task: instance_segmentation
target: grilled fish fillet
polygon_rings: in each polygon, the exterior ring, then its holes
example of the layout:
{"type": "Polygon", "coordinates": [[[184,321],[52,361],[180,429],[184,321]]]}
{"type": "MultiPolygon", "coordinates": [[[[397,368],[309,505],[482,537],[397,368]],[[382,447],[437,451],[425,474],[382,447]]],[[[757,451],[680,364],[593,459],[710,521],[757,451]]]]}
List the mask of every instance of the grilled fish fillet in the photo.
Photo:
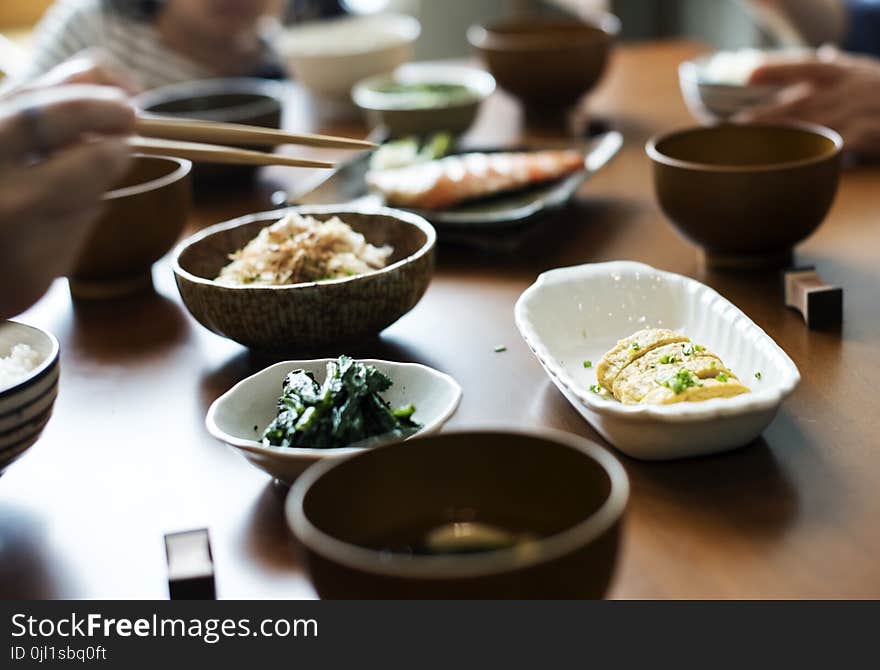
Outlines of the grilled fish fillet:
{"type": "Polygon", "coordinates": [[[401,168],[371,171],[366,175],[367,186],[383,195],[388,205],[418,209],[445,209],[464,202],[493,195],[560,178],[584,169],[584,158],[581,153],[571,150],[547,150],[532,152],[480,153],[463,154],[401,168]]]}

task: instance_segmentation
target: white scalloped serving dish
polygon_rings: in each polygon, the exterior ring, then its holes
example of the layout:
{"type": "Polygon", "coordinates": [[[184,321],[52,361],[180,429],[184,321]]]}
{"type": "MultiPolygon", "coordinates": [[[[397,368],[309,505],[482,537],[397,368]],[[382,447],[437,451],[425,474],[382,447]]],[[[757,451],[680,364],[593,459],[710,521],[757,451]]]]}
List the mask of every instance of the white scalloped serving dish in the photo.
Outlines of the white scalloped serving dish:
{"type": "Polygon", "coordinates": [[[632,457],[648,460],[661,460],[704,455],[744,446],[757,438],[775,416],[783,400],[795,390],[801,378],[796,365],[770,337],[735,306],[712,289],[692,279],[635,262],[616,261],[557,269],[544,273],[522,294],[515,307],[515,320],[521,334],[559,390],[608,442],[632,457]],[[732,398],[670,405],[625,405],[589,391],[596,382],[595,365],[618,340],[648,326],[675,329],[714,351],[752,392],[732,398]],[[593,362],[587,369],[583,361],[593,362]]]}

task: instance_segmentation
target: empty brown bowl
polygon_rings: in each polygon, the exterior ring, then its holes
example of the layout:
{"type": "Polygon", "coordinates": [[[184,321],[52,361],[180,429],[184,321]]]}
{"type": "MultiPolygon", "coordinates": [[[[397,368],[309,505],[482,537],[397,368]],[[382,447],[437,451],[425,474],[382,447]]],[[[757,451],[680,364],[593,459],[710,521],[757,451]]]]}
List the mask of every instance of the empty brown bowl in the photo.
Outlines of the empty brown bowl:
{"type": "Polygon", "coordinates": [[[485,62],[500,86],[521,100],[529,111],[563,109],[575,103],[595,86],[605,70],[614,37],[619,30],[619,19],[606,13],[596,25],[574,20],[518,20],[473,26],[468,31],[468,40],[485,62]]]}
{"type": "Polygon", "coordinates": [[[191,202],[190,161],[168,157],[136,156],[131,168],[115,189],[104,194],[105,210],[87,241],[69,278],[70,289],[73,297],[84,299],[118,297],[152,288],[151,266],[174,247],[184,229],[188,216],[191,202]]]}
{"type": "MultiPolygon", "coordinates": [[[[147,91],[135,98],[135,105],[150,114],[171,118],[245,124],[276,129],[281,128],[284,91],[282,84],[276,81],[256,78],[217,78],[172,84],[147,91]]],[[[251,185],[258,169],[257,166],[201,163],[194,167],[193,176],[195,186],[198,191],[209,191],[221,187],[237,186],[244,187],[251,185]]],[[[244,146],[248,149],[266,151],[265,146],[244,146]]]]}
{"type": "Polygon", "coordinates": [[[618,536],[628,496],[628,481],[622,466],[611,454],[594,443],[566,433],[547,431],[536,433],[508,432],[465,432],[436,435],[363,452],[349,458],[333,459],[312,466],[297,480],[288,497],[286,511],[289,524],[304,549],[309,575],[322,598],[415,599],[558,599],[603,597],[611,579],[618,551],[618,536]]]}
{"type": "Polygon", "coordinates": [[[337,216],[376,246],[389,245],[394,249],[386,267],[369,273],[338,279],[279,286],[223,285],[214,281],[233,253],[243,247],[264,228],[284,216],[290,209],[253,214],[207,228],[182,242],[175,253],[173,266],[178,289],[188,310],[203,325],[214,332],[254,349],[285,352],[321,350],[343,344],[351,344],[376,335],[412,309],[422,297],[433,275],[436,234],[432,226],[421,216],[393,209],[378,209],[367,212],[336,206],[321,207],[294,207],[294,211],[323,220],[337,216]]]}
{"type": "Polygon", "coordinates": [[[652,161],[655,189],[662,210],[681,233],[704,250],[707,264],[716,268],[744,269],[781,266],[790,263],[793,246],[807,237],[822,223],[830,208],[838,187],[840,154],[843,144],[841,137],[833,130],[810,124],[787,124],[783,125],[724,125],[683,130],[655,137],[647,143],[646,150],[652,161]]]}

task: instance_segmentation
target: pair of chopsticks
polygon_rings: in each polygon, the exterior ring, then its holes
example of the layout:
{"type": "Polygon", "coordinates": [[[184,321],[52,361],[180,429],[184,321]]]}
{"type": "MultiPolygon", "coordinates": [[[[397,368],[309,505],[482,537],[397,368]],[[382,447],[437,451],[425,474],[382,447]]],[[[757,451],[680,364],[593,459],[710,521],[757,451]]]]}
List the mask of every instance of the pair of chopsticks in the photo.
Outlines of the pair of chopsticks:
{"type": "Polygon", "coordinates": [[[137,152],[150,155],[174,156],[200,162],[258,165],[280,165],[294,167],[331,168],[336,164],[327,161],[297,158],[239,148],[227,144],[270,146],[289,144],[325,148],[364,150],[377,147],[373,142],[324,135],[293,133],[278,130],[238,124],[167,118],[155,116],[142,115],[137,118],[135,127],[138,134],[129,139],[129,145],[137,152]]]}

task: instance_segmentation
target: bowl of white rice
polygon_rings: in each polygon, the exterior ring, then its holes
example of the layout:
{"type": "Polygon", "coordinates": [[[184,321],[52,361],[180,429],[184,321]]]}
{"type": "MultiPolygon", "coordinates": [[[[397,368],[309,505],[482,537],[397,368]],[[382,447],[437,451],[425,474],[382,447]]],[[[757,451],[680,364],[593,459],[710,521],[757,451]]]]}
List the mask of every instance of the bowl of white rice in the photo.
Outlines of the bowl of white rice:
{"type": "Polygon", "coordinates": [[[207,228],[182,242],[174,253],[173,269],[182,300],[194,318],[209,330],[253,349],[277,352],[307,351],[313,354],[375,336],[410,311],[422,297],[433,275],[436,232],[425,219],[413,213],[387,208],[360,210],[343,206],[297,207],[253,214],[207,228]]]}
{"type": "Polygon", "coordinates": [[[714,52],[682,63],[679,68],[679,81],[684,100],[692,114],[699,120],[707,123],[728,120],[740,112],[772,102],[782,88],[775,85],[754,85],[749,83],[752,73],[759,67],[769,62],[777,62],[802,58],[812,52],[805,49],[786,49],[766,50],[751,48],[714,52]]]}
{"type": "Polygon", "coordinates": [[[50,334],[37,328],[12,321],[0,322],[0,474],[37,441],[51,416],[58,388],[59,368],[59,347],[57,339],[50,334]]]}

